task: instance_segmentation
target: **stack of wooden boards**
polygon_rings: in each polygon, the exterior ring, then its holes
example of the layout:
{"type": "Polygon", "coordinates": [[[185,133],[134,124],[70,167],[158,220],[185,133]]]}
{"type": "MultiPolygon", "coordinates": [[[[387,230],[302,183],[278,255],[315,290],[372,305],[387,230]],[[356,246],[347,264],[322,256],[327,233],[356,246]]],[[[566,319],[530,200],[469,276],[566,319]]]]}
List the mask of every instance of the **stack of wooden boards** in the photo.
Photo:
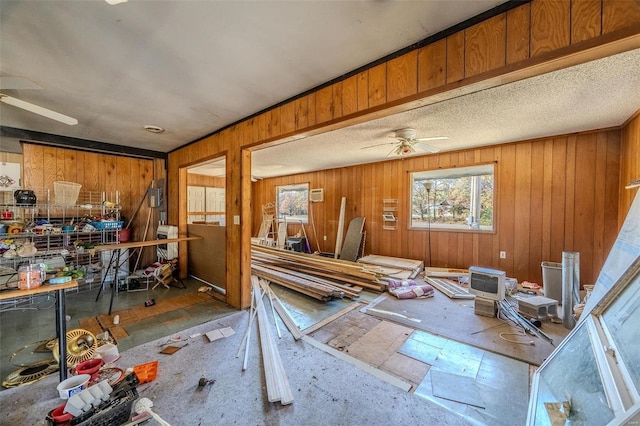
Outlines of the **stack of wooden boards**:
{"type": "Polygon", "coordinates": [[[366,265],[344,260],[329,258],[317,255],[295,252],[253,244],[252,249],[252,274],[317,299],[325,301],[344,297],[354,299],[358,297],[363,288],[379,291],[384,291],[386,287],[384,276],[379,267],[366,265]]]}
{"type": "Polygon", "coordinates": [[[377,255],[368,255],[358,259],[357,262],[367,265],[370,268],[378,267],[379,272],[390,278],[399,279],[415,279],[424,268],[424,262],[420,260],[416,260],[393,257],[377,255]]]}

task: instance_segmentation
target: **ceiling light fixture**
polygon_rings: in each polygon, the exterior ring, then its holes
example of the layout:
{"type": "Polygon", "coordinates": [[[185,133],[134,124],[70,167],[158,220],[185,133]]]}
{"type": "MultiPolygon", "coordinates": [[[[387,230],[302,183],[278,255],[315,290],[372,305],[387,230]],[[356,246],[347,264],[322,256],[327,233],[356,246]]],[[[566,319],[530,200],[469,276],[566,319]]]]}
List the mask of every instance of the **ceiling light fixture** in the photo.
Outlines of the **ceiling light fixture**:
{"type": "Polygon", "coordinates": [[[116,5],[118,4],[127,2],[129,0],[104,0],[110,5],[116,5]]]}
{"type": "Polygon", "coordinates": [[[162,133],[166,130],[163,128],[158,126],[150,125],[144,125],[144,129],[149,132],[151,133],[155,133],[157,134],[162,133]]]}
{"type": "Polygon", "coordinates": [[[0,93],[0,101],[7,104],[11,105],[60,122],[64,123],[68,125],[74,125],[78,124],[78,119],[73,118],[39,106],[10,96],[5,95],[0,93]]]}

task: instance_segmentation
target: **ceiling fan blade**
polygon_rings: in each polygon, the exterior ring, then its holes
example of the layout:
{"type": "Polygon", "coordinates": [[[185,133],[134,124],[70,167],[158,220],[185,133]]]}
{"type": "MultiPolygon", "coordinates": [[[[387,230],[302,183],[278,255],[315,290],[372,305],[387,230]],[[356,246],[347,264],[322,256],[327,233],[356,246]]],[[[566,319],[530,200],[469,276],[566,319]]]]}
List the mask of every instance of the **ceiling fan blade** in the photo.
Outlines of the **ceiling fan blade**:
{"type": "Polygon", "coordinates": [[[434,146],[418,142],[414,145],[425,151],[432,152],[430,153],[435,153],[440,151],[440,148],[434,147],[434,146]]]}
{"type": "Polygon", "coordinates": [[[398,143],[396,142],[389,142],[385,143],[379,144],[363,147],[359,149],[366,149],[373,148],[381,146],[389,145],[398,143]]]}
{"type": "Polygon", "coordinates": [[[413,141],[418,142],[428,141],[441,140],[447,140],[450,138],[448,137],[425,137],[421,138],[417,138],[413,139],[413,141]]]}
{"type": "Polygon", "coordinates": [[[43,116],[69,125],[74,125],[78,124],[78,120],[76,119],[36,105],[10,96],[5,95],[0,93],[0,101],[10,105],[18,107],[26,110],[43,116]]]}

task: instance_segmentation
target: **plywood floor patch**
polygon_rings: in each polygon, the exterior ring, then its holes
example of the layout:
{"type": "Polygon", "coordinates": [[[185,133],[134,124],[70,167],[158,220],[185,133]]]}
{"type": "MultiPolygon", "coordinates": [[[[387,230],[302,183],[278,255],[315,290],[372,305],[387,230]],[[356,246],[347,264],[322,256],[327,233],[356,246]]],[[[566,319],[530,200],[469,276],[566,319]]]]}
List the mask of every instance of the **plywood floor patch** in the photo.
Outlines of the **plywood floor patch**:
{"type": "Polygon", "coordinates": [[[348,353],[374,366],[380,366],[394,353],[398,350],[414,330],[398,324],[383,321],[347,348],[348,353]]]}

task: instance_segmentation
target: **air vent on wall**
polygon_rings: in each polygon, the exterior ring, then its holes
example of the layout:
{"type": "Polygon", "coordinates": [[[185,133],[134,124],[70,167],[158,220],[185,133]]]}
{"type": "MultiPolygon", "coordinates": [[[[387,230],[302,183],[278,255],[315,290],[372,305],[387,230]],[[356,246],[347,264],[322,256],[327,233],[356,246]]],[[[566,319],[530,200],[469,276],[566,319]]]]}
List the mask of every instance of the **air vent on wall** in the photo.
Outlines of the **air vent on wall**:
{"type": "Polygon", "coordinates": [[[311,189],[309,194],[309,198],[311,202],[323,202],[324,200],[324,192],[323,188],[318,188],[316,189],[311,189]]]}

